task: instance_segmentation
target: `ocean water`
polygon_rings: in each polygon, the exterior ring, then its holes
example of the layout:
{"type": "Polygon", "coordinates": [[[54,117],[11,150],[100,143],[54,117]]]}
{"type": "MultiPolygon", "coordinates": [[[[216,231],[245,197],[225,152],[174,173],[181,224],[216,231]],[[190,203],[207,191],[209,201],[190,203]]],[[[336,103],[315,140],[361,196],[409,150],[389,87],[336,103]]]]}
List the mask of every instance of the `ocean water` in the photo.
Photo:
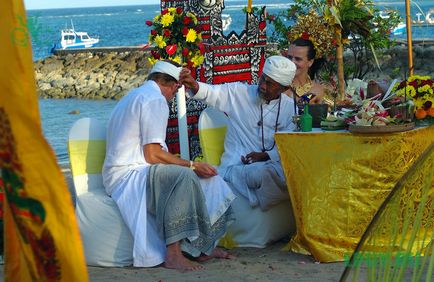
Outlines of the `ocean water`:
{"type": "MultiPolygon", "coordinates": [[[[100,40],[99,46],[129,46],[147,44],[150,30],[145,24],[145,20],[152,20],[159,11],[159,5],[124,6],[110,7],[81,8],[38,10],[29,10],[27,14],[32,20],[31,28],[33,53],[34,61],[49,55],[54,43],[58,42],[60,37],[60,30],[66,26],[71,27],[71,20],[77,31],[86,31],[91,36],[97,36],[100,40]]],[[[225,8],[222,13],[231,15],[232,22],[226,32],[233,30],[239,33],[243,30],[245,22],[245,14],[241,11],[248,1],[243,1],[225,1],[225,8]]],[[[293,1],[281,0],[253,1],[255,6],[266,6],[269,14],[276,14],[282,10],[290,7],[293,1]]],[[[418,8],[426,14],[430,8],[434,8],[434,0],[421,0],[412,2],[411,9],[412,18],[417,19],[416,13],[420,12],[418,8]]],[[[418,27],[413,27],[413,38],[434,38],[434,25],[430,26],[418,27]]],[[[397,9],[404,18],[405,14],[404,1],[380,1],[376,2],[381,9],[392,8],[397,9]]],[[[268,25],[268,35],[273,31],[272,25],[268,25]]],[[[405,40],[405,33],[396,37],[405,40]]]]}
{"type": "MultiPolygon", "coordinates": [[[[85,8],[39,10],[27,10],[27,16],[32,20],[31,27],[33,57],[35,61],[50,55],[50,50],[60,37],[60,30],[65,27],[71,26],[71,19],[76,30],[88,32],[90,36],[98,36],[100,40],[99,46],[129,46],[147,44],[150,30],[145,24],[145,20],[151,20],[159,11],[159,5],[142,5],[138,6],[128,6],[85,8]]],[[[39,105],[44,135],[53,148],[60,164],[68,164],[66,144],[69,129],[76,120],[82,117],[94,117],[106,122],[117,101],[92,101],[69,99],[67,100],[40,100],[39,105]],[[68,113],[74,110],[79,110],[81,114],[73,115],[68,113]]],[[[244,26],[245,16],[242,11],[248,1],[225,1],[225,8],[222,13],[231,15],[232,22],[226,33],[233,30],[240,34],[244,26]]],[[[293,1],[279,0],[256,1],[252,2],[256,6],[266,5],[268,13],[275,14],[282,10],[290,7],[293,1]]],[[[416,20],[416,13],[420,12],[419,7],[422,12],[427,13],[434,5],[434,0],[421,0],[411,6],[412,16],[416,20]]],[[[376,1],[377,5],[382,9],[393,8],[399,10],[403,17],[405,13],[404,1],[376,1]]],[[[413,38],[434,38],[434,26],[428,27],[413,27],[413,38]]],[[[268,25],[268,35],[272,30],[272,25],[268,25]]],[[[406,39],[405,33],[399,37],[399,39],[406,39]]]]}

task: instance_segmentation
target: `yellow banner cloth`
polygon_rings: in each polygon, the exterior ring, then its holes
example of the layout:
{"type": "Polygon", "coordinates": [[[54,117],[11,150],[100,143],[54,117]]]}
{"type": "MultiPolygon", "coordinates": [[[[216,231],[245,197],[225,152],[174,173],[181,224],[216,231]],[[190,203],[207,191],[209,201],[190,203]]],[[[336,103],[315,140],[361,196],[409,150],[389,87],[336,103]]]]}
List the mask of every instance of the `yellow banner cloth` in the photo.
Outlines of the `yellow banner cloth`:
{"type": "Polygon", "coordinates": [[[0,11],[0,122],[0,188],[3,198],[1,205],[4,223],[5,261],[5,281],[87,281],[88,279],[83,250],[70,193],[69,193],[63,176],[56,162],[55,155],[42,134],[35,84],[31,50],[31,33],[36,31],[28,25],[23,4],[21,0],[3,0],[0,11]]]}
{"type": "Polygon", "coordinates": [[[289,250],[299,253],[312,255],[317,260],[321,262],[341,261],[348,257],[353,251],[376,211],[398,180],[408,169],[417,158],[434,140],[434,126],[430,126],[400,133],[380,134],[354,134],[346,132],[302,133],[276,133],[276,140],[287,182],[296,221],[296,233],[287,246],[289,250]]]}

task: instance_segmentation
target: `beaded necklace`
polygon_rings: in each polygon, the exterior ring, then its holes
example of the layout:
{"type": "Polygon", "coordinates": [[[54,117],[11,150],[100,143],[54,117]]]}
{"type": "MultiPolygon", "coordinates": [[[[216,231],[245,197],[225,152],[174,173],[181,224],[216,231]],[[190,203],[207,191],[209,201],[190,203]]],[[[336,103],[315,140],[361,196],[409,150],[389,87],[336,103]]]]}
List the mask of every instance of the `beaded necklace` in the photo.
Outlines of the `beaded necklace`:
{"type": "MultiPolygon", "coordinates": [[[[260,107],[261,113],[261,119],[259,123],[261,127],[261,132],[262,150],[260,151],[264,152],[271,151],[275,146],[275,140],[273,141],[273,145],[269,148],[265,148],[264,134],[263,121],[263,111],[262,102],[260,107]]],[[[280,113],[281,98],[282,96],[281,94],[279,97],[277,114],[274,128],[275,132],[277,132],[277,128],[279,124],[278,122],[280,113]]]]}

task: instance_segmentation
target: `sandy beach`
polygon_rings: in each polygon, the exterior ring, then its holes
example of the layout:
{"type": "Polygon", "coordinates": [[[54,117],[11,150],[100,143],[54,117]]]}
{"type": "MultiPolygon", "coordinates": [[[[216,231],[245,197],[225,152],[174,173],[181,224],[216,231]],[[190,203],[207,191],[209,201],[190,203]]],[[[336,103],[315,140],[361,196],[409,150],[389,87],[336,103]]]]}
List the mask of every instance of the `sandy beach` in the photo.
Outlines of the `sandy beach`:
{"type": "Polygon", "coordinates": [[[96,281],[180,281],[325,281],[338,281],[345,267],[345,263],[319,263],[314,261],[312,257],[280,250],[285,246],[286,242],[281,241],[264,249],[252,248],[237,248],[230,251],[238,257],[233,260],[218,260],[216,259],[203,263],[206,269],[198,271],[184,272],[167,269],[162,267],[148,268],[135,268],[131,267],[117,268],[88,267],[89,281],[96,281]]]}
{"type": "MultiPolygon", "coordinates": [[[[141,281],[174,281],[178,282],[185,281],[269,281],[320,281],[324,282],[331,281],[338,281],[345,267],[345,263],[319,263],[314,261],[311,257],[280,250],[285,246],[286,242],[282,241],[264,249],[252,248],[236,248],[230,252],[238,257],[232,260],[213,260],[203,263],[205,270],[184,272],[176,270],[167,269],[163,267],[145,268],[136,268],[130,267],[118,268],[88,267],[89,281],[120,281],[124,282],[141,281]]],[[[0,268],[0,279],[4,282],[4,271],[3,264],[0,268]]]]}

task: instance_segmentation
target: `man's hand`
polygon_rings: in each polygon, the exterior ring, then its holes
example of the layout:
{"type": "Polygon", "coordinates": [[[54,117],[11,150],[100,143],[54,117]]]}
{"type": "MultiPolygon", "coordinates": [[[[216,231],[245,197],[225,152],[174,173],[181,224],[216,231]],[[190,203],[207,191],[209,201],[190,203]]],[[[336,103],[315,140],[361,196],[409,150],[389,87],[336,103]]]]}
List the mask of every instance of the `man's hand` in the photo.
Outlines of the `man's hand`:
{"type": "Polygon", "coordinates": [[[214,167],[207,163],[197,162],[193,162],[194,170],[194,171],[199,177],[204,178],[209,178],[214,176],[217,175],[217,171],[214,167]]]}
{"type": "Polygon", "coordinates": [[[260,162],[269,160],[270,158],[267,152],[251,152],[245,156],[241,156],[241,161],[245,164],[250,164],[256,162],[260,162]]]}
{"type": "Polygon", "coordinates": [[[184,85],[187,89],[189,89],[194,93],[192,94],[196,94],[199,89],[199,87],[198,83],[193,77],[191,74],[191,71],[187,68],[183,68],[180,74],[180,77],[179,82],[184,85]]]}

